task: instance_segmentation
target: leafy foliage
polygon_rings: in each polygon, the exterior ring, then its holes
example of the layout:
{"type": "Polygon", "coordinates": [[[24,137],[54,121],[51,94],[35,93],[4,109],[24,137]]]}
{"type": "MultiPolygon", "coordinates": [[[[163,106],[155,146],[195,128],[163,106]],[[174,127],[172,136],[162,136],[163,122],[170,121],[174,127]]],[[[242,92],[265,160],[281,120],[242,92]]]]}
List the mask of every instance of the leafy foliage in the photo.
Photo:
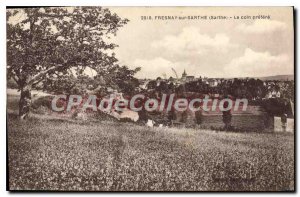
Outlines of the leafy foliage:
{"type": "Polygon", "coordinates": [[[19,104],[19,114],[21,119],[25,119],[29,114],[31,103],[31,92],[32,88],[47,90],[47,91],[75,94],[84,93],[89,87],[97,87],[103,84],[101,79],[97,85],[94,78],[88,76],[83,72],[88,68],[92,69],[97,72],[98,77],[106,77],[105,85],[116,85],[122,89],[132,92],[137,81],[133,76],[138,70],[130,70],[125,66],[120,66],[114,52],[113,51],[117,45],[109,42],[110,36],[115,36],[118,29],[127,23],[128,19],[121,19],[118,15],[111,13],[109,9],[104,9],[100,7],[79,7],[69,8],[47,7],[43,8],[7,9],[7,67],[8,79],[14,79],[21,91],[21,96],[19,104]]]}
{"type": "Polygon", "coordinates": [[[83,74],[85,68],[89,67],[95,70],[104,72],[111,69],[110,67],[119,67],[115,55],[112,51],[117,45],[108,42],[111,36],[116,34],[117,30],[129,21],[126,19],[122,19],[108,10],[100,7],[90,7],[58,8],[47,7],[43,8],[28,8],[20,10],[7,10],[7,65],[9,78],[14,78],[21,90],[25,86],[30,86],[51,80],[56,80],[58,84],[62,80],[72,80],[74,74],[78,76],[83,74]],[[17,16],[22,19],[15,24],[15,19],[17,16]]]}

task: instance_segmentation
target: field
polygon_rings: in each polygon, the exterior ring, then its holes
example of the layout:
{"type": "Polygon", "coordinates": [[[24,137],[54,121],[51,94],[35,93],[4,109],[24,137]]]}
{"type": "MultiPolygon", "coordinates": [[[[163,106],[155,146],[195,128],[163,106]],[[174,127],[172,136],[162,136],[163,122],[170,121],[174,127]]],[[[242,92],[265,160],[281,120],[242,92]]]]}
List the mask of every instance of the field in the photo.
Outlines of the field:
{"type": "MultiPolygon", "coordinates": [[[[149,128],[131,123],[126,123],[107,121],[99,121],[61,120],[54,117],[46,118],[41,115],[36,115],[25,121],[20,122],[15,113],[8,112],[8,125],[9,190],[63,190],[140,191],[277,191],[289,191],[294,190],[294,135],[289,133],[259,133],[219,132],[211,130],[168,128],[149,128]]],[[[13,102],[17,97],[9,97],[8,108],[18,106],[13,102]]]]}

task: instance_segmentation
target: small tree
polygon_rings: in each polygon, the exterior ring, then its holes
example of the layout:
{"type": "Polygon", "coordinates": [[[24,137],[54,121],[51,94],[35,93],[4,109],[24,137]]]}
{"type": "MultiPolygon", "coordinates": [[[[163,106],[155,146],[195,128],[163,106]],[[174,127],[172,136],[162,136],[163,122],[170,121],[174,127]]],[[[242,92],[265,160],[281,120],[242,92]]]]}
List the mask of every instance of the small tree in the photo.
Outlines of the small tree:
{"type": "Polygon", "coordinates": [[[117,87],[118,90],[128,95],[132,95],[135,93],[135,89],[139,86],[139,80],[133,76],[139,71],[140,71],[140,67],[137,68],[132,70],[125,66],[122,66],[116,65],[112,67],[111,67],[107,70],[103,72],[103,70],[99,70],[97,71],[98,75],[103,76],[103,80],[109,85],[107,86],[117,87]],[[105,72],[106,74],[103,73],[105,72]]]}
{"type": "Polygon", "coordinates": [[[72,70],[80,74],[88,67],[98,70],[104,71],[115,65],[117,61],[115,55],[112,51],[117,45],[108,42],[110,36],[115,35],[118,29],[129,21],[126,19],[122,19],[108,10],[100,7],[86,7],[64,8],[45,7],[45,8],[7,9],[7,67],[8,79],[13,78],[16,82],[21,93],[19,105],[19,114],[21,119],[25,119],[28,116],[31,103],[31,90],[35,85],[48,79],[59,78],[67,75],[72,70]],[[16,18],[21,20],[16,22],[16,18]]]}

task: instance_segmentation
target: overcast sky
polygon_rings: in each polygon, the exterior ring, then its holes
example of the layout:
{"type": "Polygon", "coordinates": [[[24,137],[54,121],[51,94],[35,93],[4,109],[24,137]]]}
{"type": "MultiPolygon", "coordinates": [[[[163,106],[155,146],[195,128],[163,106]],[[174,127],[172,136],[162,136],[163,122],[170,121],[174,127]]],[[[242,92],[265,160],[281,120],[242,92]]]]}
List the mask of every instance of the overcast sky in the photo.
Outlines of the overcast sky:
{"type": "Polygon", "coordinates": [[[127,18],[131,21],[120,29],[113,41],[119,45],[116,54],[121,63],[133,68],[139,66],[143,69],[136,76],[140,78],[154,78],[165,75],[175,77],[172,68],[174,68],[180,76],[185,68],[188,75],[214,77],[256,77],[287,74],[294,74],[294,68],[293,64],[294,59],[293,48],[294,43],[293,32],[293,11],[292,7],[284,7],[286,8],[274,7],[267,8],[261,7],[244,8],[234,7],[221,8],[215,7],[141,7],[110,7],[111,11],[116,13],[122,17],[127,18]],[[214,20],[154,20],[155,16],[200,16],[218,16],[222,15],[230,17],[239,16],[243,16],[270,15],[271,20],[233,19],[224,20],[220,19],[214,20]],[[141,20],[141,16],[151,16],[153,20],[141,20]]]}

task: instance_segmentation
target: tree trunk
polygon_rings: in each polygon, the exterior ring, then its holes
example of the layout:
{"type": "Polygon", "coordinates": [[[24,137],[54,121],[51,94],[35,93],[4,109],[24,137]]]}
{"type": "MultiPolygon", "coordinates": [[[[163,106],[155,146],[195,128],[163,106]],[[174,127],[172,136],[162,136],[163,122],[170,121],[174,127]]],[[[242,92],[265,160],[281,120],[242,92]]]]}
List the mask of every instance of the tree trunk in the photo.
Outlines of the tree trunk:
{"type": "Polygon", "coordinates": [[[26,119],[29,115],[31,104],[31,88],[26,87],[21,90],[21,94],[19,104],[19,118],[22,120],[26,119]]]}
{"type": "Polygon", "coordinates": [[[231,129],[231,125],[232,115],[230,110],[228,111],[223,111],[223,117],[222,115],[223,119],[223,123],[225,124],[224,128],[226,131],[231,129]]]}

